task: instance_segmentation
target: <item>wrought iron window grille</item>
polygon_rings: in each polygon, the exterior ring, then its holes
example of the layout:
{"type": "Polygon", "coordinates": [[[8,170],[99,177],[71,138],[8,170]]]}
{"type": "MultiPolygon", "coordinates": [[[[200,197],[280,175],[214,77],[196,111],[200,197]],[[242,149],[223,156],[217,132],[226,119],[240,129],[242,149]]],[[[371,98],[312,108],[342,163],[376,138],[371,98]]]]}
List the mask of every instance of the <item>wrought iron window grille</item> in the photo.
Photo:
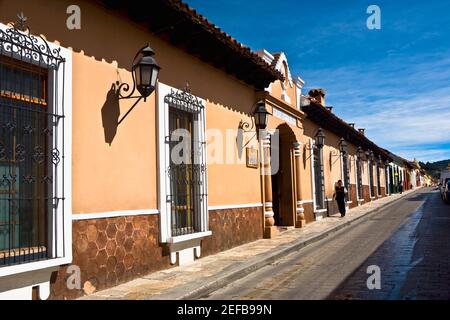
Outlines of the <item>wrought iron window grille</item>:
{"type": "Polygon", "coordinates": [[[178,236],[197,232],[201,231],[202,208],[205,204],[205,200],[207,196],[206,187],[206,173],[207,167],[204,161],[206,143],[203,130],[196,127],[204,122],[204,104],[192,94],[188,85],[182,90],[172,90],[164,98],[164,102],[169,106],[169,136],[165,136],[165,143],[169,145],[169,158],[172,152],[172,148],[179,142],[177,139],[172,139],[172,133],[178,129],[183,129],[189,131],[190,135],[189,140],[190,144],[188,152],[189,153],[181,163],[174,162],[172,158],[166,169],[166,177],[170,192],[166,196],[166,201],[170,204],[171,212],[171,232],[172,236],[178,236]]]}
{"type": "Polygon", "coordinates": [[[313,165],[314,175],[315,191],[316,209],[325,209],[326,206],[325,201],[325,189],[323,155],[323,147],[317,147],[313,149],[313,165]]]}
{"type": "Polygon", "coordinates": [[[0,29],[0,267],[64,256],[64,243],[56,242],[56,237],[52,232],[64,233],[64,227],[57,228],[64,225],[64,216],[59,216],[56,212],[65,198],[64,191],[60,192],[61,188],[56,189],[58,183],[64,184],[64,143],[64,103],[55,87],[62,84],[62,92],[64,92],[64,80],[59,81],[58,75],[65,75],[65,59],[61,54],[61,48],[52,48],[42,36],[35,37],[26,23],[28,19],[20,12],[17,22],[9,25],[6,29],[0,29]]]}

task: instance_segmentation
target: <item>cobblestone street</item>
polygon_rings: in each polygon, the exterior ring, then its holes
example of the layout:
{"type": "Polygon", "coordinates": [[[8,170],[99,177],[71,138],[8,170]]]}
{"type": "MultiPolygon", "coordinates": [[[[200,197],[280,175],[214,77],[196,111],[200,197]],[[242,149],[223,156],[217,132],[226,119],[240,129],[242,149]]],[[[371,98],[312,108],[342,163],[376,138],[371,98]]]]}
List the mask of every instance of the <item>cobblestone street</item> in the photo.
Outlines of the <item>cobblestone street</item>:
{"type": "Polygon", "coordinates": [[[262,268],[256,272],[209,295],[206,299],[383,299],[419,298],[442,299],[450,297],[450,276],[449,272],[450,250],[450,207],[442,203],[437,192],[426,189],[400,200],[390,207],[367,219],[342,230],[316,243],[262,268]],[[367,290],[366,281],[369,276],[366,272],[368,265],[378,265],[381,269],[381,290],[367,290]]]}
{"type": "MultiPolygon", "coordinates": [[[[450,300],[450,206],[443,203],[438,194],[439,193],[435,192],[426,196],[425,204],[407,218],[404,224],[355,271],[330,297],[334,299],[444,299],[450,300]],[[381,290],[367,290],[366,283],[367,276],[366,271],[368,265],[378,265],[381,269],[381,290]]],[[[408,199],[412,201],[420,201],[424,195],[419,195],[414,199],[408,199]]]]}
{"type": "Polygon", "coordinates": [[[350,210],[344,219],[334,216],[314,222],[303,228],[280,232],[274,239],[262,239],[213,255],[199,259],[194,264],[155,272],[138,279],[84,297],[81,299],[194,299],[203,298],[212,293],[210,298],[219,299],[225,298],[244,299],[291,299],[325,298],[383,242],[407,216],[422,204],[428,193],[423,191],[409,192],[397,194],[364,205],[350,210]],[[414,201],[405,200],[410,198],[414,201]]]}

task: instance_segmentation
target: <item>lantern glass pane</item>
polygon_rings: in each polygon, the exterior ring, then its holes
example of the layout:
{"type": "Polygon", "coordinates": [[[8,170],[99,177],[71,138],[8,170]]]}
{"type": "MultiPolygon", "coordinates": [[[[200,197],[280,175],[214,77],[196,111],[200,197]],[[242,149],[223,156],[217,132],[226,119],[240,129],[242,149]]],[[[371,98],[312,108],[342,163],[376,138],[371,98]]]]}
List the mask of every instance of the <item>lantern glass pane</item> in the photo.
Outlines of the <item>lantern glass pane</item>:
{"type": "Polygon", "coordinates": [[[264,128],[265,126],[265,113],[258,113],[257,115],[257,119],[256,123],[259,128],[264,128]]]}
{"type": "Polygon", "coordinates": [[[142,65],[140,66],[141,70],[141,85],[146,87],[150,85],[150,83],[152,72],[152,66],[148,65],[142,65]]]}
{"type": "Polygon", "coordinates": [[[257,114],[256,112],[254,116],[255,118],[255,123],[256,127],[258,127],[259,128],[261,124],[260,114],[258,111],[257,114]]]}
{"type": "Polygon", "coordinates": [[[150,83],[151,87],[156,87],[156,82],[158,77],[159,69],[155,67],[153,67],[152,72],[151,82],[150,83]]]}
{"type": "Polygon", "coordinates": [[[135,81],[136,81],[136,85],[139,86],[141,85],[141,78],[140,67],[138,66],[136,67],[135,67],[133,71],[134,71],[135,81]]]}
{"type": "Polygon", "coordinates": [[[263,115],[263,126],[266,127],[268,122],[268,115],[269,114],[265,113],[263,115]]]}

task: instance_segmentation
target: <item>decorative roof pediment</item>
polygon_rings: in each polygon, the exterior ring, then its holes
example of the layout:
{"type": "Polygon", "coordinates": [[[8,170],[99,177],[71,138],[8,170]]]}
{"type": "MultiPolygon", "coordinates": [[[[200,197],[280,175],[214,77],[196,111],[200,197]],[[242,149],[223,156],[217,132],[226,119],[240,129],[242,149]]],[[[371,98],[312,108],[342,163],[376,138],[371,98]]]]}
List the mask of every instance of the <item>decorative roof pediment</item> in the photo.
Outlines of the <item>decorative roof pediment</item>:
{"type": "Polygon", "coordinates": [[[285,78],[285,81],[289,83],[290,87],[293,87],[294,85],[287,58],[284,52],[279,52],[281,53],[275,53],[273,54],[274,60],[272,61],[272,65],[275,69],[283,74],[285,78]]]}

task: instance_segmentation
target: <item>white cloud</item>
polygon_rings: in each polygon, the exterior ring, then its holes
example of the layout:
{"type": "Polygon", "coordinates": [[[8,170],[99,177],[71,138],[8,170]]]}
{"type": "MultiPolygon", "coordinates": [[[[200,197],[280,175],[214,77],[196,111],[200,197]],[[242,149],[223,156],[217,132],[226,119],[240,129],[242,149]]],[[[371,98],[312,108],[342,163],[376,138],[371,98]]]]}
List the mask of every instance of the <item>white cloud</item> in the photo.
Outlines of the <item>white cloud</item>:
{"type": "Polygon", "coordinates": [[[306,70],[303,75],[307,82],[308,87],[323,87],[327,89],[327,104],[334,106],[337,114],[348,122],[355,122],[358,127],[365,127],[368,137],[381,146],[410,159],[416,157],[422,160],[438,160],[450,157],[450,150],[436,148],[431,150],[429,145],[450,144],[450,64],[449,51],[437,54],[408,57],[397,56],[387,58],[382,61],[368,65],[356,65],[334,69],[306,70]]]}

